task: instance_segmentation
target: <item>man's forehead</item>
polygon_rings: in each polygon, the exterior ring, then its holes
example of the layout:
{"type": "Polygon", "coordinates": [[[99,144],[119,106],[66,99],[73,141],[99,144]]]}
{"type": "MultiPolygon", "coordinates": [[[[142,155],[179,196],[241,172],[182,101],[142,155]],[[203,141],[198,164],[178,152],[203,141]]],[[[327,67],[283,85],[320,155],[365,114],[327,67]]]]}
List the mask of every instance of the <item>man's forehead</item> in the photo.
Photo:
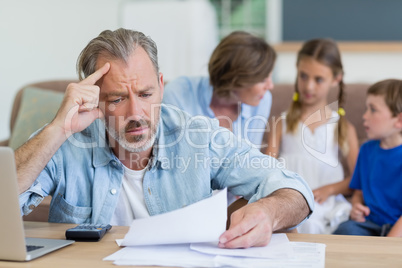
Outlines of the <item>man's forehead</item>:
{"type": "Polygon", "coordinates": [[[110,61],[110,68],[109,72],[102,77],[102,85],[107,87],[111,86],[120,87],[124,87],[128,86],[133,87],[137,89],[142,89],[158,83],[158,78],[152,69],[142,68],[143,64],[139,63],[139,64],[128,65],[121,61],[110,61]]]}
{"type": "Polygon", "coordinates": [[[102,67],[106,62],[114,62],[119,63],[128,67],[134,63],[142,62],[140,63],[147,63],[144,65],[150,65],[150,67],[154,68],[152,61],[146,51],[140,46],[136,46],[131,52],[128,56],[123,56],[119,58],[107,52],[101,52],[98,56],[96,60],[96,69],[98,69],[102,67]]]}
{"type": "Polygon", "coordinates": [[[144,78],[141,74],[131,74],[129,78],[124,76],[104,76],[101,82],[98,86],[100,87],[100,94],[102,97],[113,96],[118,96],[127,95],[129,90],[130,91],[136,94],[157,90],[158,90],[158,83],[153,76],[152,79],[148,79],[144,78]]]}

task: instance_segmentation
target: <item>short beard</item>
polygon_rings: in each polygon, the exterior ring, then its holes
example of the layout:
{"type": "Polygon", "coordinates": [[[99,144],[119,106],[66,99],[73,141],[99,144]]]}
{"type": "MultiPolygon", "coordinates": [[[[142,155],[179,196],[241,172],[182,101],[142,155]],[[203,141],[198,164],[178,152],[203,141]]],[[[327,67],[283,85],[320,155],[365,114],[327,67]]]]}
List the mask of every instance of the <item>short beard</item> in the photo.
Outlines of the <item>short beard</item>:
{"type": "Polygon", "coordinates": [[[137,153],[145,151],[153,146],[155,142],[156,138],[156,134],[158,126],[159,120],[156,123],[154,128],[151,127],[151,123],[142,119],[138,121],[134,120],[129,121],[123,131],[117,131],[111,126],[110,126],[105,122],[106,129],[109,135],[125,150],[132,153],[137,153]],[[141,134],[143,135],[138,135],[133,137],[133,141],[128,141],[125,136],[126,131],[131,128],[135,127],[139,127],[142,126],[148,126],[151,131],[149,139],[147,141],[147,135],[141,134]],[[142,145],[137,144],[139,143],[143,143],[142,145]],[[146,142],[144,143],[144,139],[146,142]]]}

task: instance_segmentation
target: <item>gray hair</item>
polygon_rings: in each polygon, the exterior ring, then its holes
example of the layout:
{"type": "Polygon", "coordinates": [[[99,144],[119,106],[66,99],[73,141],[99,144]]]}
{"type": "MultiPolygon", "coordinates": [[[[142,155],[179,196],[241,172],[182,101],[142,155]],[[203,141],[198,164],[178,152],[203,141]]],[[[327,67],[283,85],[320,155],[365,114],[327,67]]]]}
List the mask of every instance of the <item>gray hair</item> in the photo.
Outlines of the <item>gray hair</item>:
{"type": "Polygon", "coordinates": [[[77,61],[77,72],[80,80],[82,80],[96,71],[96,65],[99,56],[110,58],[112,60],[121,60],[127,63],[130,56],[135,49],[139,46],[143,48],[148,55],[153,65],[157,77],[159,77],[159,70],[157,54],[157,47],[154,41],[149,37],[145,36],[142,32],[121,28],[114,31],[106,30],[100,33],[99,36],[91,40],[85,48],[81,52],[77,61]]]}

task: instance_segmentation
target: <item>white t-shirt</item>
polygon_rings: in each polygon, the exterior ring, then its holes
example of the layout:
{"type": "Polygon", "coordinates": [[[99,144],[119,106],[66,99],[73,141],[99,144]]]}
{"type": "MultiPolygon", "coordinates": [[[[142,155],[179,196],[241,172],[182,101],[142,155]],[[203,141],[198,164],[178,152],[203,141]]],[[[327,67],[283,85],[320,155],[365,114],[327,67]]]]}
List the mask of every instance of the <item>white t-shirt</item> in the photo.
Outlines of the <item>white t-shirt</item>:
{"type": "Polygon", "coordinates": [[[113,216],[110,223],[112,225],[129,226],[135,218],[136,219],[145,218],[150,216],[144,201],[143,186],[143,179],[147,168],[138,171],[129,169],[123,165],[124,169],[124,174],[122,184],[122,188],[120,194],[118,203],[113,216]]]}

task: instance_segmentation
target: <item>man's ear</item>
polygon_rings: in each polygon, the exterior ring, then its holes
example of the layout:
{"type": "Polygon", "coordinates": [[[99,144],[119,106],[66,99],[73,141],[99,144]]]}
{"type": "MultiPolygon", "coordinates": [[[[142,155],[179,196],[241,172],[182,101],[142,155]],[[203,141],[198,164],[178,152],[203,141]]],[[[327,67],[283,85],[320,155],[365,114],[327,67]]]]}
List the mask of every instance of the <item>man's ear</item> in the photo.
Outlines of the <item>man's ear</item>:
{"type": "Polygon", "coordinates": [[[164,84],[163,73],[160,72],[159,75],[159,84],[161,97],[161,101],[163,98],[164,88],[164,84]]]}

